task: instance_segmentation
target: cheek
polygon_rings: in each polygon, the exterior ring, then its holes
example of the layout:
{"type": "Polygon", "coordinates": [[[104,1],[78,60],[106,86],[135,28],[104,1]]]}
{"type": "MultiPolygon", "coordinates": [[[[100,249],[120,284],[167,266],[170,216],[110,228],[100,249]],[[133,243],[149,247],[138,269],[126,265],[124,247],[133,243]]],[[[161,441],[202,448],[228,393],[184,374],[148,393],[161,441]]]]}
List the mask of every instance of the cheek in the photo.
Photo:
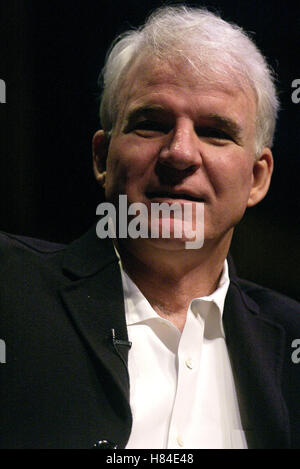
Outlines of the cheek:
{"type": "Polygon", "coordinates": [[[252,175],[252,167],[253,165],[249,157],[244,153],[231,152],[227,154],[224,153],[218,157],[211,160],[209,165],[207,165],[207,170],[216,195],[223,195],[227,193],[230,195],[240,195],[245,194],[245,198],[251,189],[252,175]]]}
{"type": "Polygon", "coordinates": [[[132,186],[136,186],[143,183],[151,173],[155,165],[155,149],[150,143],[146,144],[138,143],[134,142],[133,139],[120,138],[119,140],[110,146],[107,159],[107,189],[110,191],[115,191],[117,187],[120,190],[124,192],[128,185],[132,186]]]}

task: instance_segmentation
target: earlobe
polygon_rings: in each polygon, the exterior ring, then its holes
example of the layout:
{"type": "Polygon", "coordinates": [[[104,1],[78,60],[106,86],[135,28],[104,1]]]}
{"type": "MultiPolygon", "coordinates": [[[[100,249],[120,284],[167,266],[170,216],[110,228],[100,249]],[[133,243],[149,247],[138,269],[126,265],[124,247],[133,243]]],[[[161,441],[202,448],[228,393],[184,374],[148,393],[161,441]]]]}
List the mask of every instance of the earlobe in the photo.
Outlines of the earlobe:
{"type": "Polygon", "coordinates": [[[255,205],[261,201],[266,195],[268,191],[270,185],[273,169],[273,157],[270,148],[265,147],[263,150],[260,157],[256,160],[253,166],[253,171],[252,176],[253,180],[249,198],[247,206],[251,207],[255,205]]]}
{"type": "Polygon", "coordinates": [[[94,134],[92,143],[93,151],[93,168],[95,177],[100,186],[104,188],[105,186],[106,170],[106,162],[108,151],[109,139],[103,130],[99,130],[94,134]]]}

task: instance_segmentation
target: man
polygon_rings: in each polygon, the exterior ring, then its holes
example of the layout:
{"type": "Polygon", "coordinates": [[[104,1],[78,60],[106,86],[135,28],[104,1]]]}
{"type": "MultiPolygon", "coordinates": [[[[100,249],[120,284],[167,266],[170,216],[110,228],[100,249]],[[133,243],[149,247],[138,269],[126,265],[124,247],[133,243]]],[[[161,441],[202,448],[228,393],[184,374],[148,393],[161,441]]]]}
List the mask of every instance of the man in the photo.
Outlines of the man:
{"type": "Polygon", "coordinates": [[[116,238],[100,240],[102,232],[94,227],[84,237],[67,247],[4,235],[1,244],[1,334],[7,346],[7,363],[1,367],[1,445],[5,448],[183,448],[275,448],[300,446],[299,371],[292,358],[292,343],[300,334],[299,304],[274,292],[237,278],[230,260],[226,261],[234,228],[247,208],[259,203],[268,191],[273,168],[271,149],[278,103],[270,71],[264,59],[245,33],[205,10],[167,7],[154,12],[143,28],[124,35],[111,49],[104,71],[104,88],[101,107],[102,129],[95,134],[93,142],[95,176],[105,191],[106,201],[117,208],[116,238]],[[146,236],[136,238],[123,235],[121,195],[126,195],[126,210],[133,215],[133,204],[146,208],[146,236]],[[151,237],[153,224],[152,205],[158,203],[175,204],[183,212],[187,205],[192,208],[189,217],[177,220],[171,212],[157,218],[158,234],[151,237]],[[188,249],[189,233],[203,229],[204,243],[196,249],[188,249]],[[198,207],[204,210],[204,226],[199,226],[198,207]],[[162,235],[165,224],[170,228],[169,236],[162,235]],[[178,227],[183,228],[179,237],[175,233],[178,227]]]}

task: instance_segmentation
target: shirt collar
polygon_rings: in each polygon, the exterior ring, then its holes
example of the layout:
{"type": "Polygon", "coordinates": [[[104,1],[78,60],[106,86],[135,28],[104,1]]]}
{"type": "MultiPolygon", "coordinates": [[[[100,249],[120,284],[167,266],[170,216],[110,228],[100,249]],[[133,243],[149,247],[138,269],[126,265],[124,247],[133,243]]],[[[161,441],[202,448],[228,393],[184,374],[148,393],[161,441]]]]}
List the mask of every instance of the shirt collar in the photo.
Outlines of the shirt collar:
{"type": "Polygon", "coordinates": [[[213,302],[217,306],[221,316],[223,315],[224,306],[225,300],[229,286],[230,282],[229,275],[228,263],[225,258],[223,269],[217,288],[214,292],[207,296],[196,298],[192,300],[191,305],[199,300],[210,303],[213,302]]]}
{"type": "MultiPolygon", "coordinates": [[[[119,260],[123,287],[125,307],[126,319],[127,325],[132,325],[153,318],[162,319],[153,308],[140,290],[123,269],[122,262],[118,251],[115,246],[116,254],[119,260]]],[[[207,296],[195,298],[191,301],[189,309],[196,315],[199,314],[205,319],[208,313],[213,306],[217,308],[222,335],[224,336],[224,331],[222,323],[222,318],[225,300],[230,281],[229,276],[229,272],[227,260],[225,258],[223,269],[217,288],[214,292],[207,296]]]]}
{"type": "Polygon", "coordinates": [[[204,336],[208,339],[213,339],[219,337],[225,338],[225,334],[222,320],[225,300],[230,282],[228,264],[226,259],[225,259],[222,273],[216,290],[212,294],[203,297],[195,298],[191,301],[189,310],[193,312],[195,316],[201,317],[205,323],[204,336]]]}
{"type": "Polygon", "coordinates": [[[161,318],[152,307],[141,291],[131,279],[125,271],[123,267],[121,259],[117,248],[114,243],[115,252],[118,258],[121,274],[125,307],[126,323],[128,325],[132,325],[146,320],[152,318],[161,318]]]}

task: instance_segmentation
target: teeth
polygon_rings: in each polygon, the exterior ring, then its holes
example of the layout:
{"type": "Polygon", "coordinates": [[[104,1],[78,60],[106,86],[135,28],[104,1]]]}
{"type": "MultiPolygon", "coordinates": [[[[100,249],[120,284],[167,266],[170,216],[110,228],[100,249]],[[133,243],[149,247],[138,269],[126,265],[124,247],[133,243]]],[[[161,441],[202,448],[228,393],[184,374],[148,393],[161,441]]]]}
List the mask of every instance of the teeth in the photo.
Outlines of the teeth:
{"type": "Polygon", "coordinates": [[[180,199],[184,199],[198,202],[203,199],[201,199],[185,194],[175,194],[163,192],[158,192],[156,193],[149,193],[147,194],[148,198],[165,198],[180,199]]]}
{"type": "Polygon", "coordinates": [[[188,195],[184,194],[179,194],[181,195],[175,194],[170,196],[173,198],[178,199],[194,200],[196,200],[196,199],[188,195]]]}

